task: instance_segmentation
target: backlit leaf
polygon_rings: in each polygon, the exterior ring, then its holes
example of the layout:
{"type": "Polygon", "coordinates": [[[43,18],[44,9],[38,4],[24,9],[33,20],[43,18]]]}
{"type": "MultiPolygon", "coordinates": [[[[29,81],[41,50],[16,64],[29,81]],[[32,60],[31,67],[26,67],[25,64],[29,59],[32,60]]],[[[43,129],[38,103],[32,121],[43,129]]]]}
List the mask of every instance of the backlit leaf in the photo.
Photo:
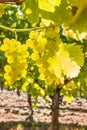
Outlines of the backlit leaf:
{"type": "Polygon", "coordinates": [[[77,46],[76,47],[74,43],[71,47],[69,44],[60,44],[59,46],[59,50],[56,54],[56,55],[51,58],[50,57],[49,63],[51,64],[51,68],[53,69],[56,76],[60,78],[65,75],[67,78],[72,78],[77,77],[80,71],[80,69],[84,62],[84,56],[80,47],[81,46],[77,46]],[[78,60],[80,56],[80,61],[78,61],[78,60]],[[74,49],[75,46],[75,50],[74,49]],[[70,47],[70,51],[69,49],[70,47]]]}
{"type": "Polygon", "coordinates": [[[39,11],[38,7],[37,0],[26,0],[25,3],[25,14],[29,17],[29,21],[34,24],[38,22],[39,18],[39,12],[37,11],[39,11]]]}
{"type": "Polygon", "coordinates": [[[62,0],[52,0],[54,1],[50,0],[38,0],[38,5],[40,9],[45,11],[54,12],[55,10],[55,6],[59,6],[59,5],[61,1],[62,0]]]}

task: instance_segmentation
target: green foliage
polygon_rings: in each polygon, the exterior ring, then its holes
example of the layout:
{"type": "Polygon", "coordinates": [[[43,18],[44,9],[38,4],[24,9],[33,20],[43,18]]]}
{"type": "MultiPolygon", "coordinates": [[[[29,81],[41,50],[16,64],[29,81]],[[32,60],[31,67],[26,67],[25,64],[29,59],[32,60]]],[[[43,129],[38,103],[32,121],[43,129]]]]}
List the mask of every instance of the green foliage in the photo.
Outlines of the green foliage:
{"type": "Polygon", "coordinates": [[[25,3],[25,9],[24,10],[26,15],[28,16],[30,17],[28,17],[30,22],[35,24],[38,23],[39,19],[39,10],[37,5],[37,1],[35,0],[26,0],[25,3]]]}
{"type": "Polygon", "coordinates": [[[61,2],[61,0],[53,0],[55,1],[47,0],[49,1],[43,0],[39,0],[38,3],[39,8],[42,10],[50,12],[54,12],[55,10],[55,6],[59,6],[59,5],[61,2]]]}
{"type": "Polygon", "coordinates": [[[0,20],[0,24],[5,26],[1,29],[0,27],[0,79],[6,87],[9,85],[11,89],[18,87],[24,91],[29,93],[37,99],[39,95],[43,96],[48,95],[53,95],[53,91],[57,86],[61,86],[61,93],[67,97],[65,98],[69,101],[74,97],[79,96],[81,91],[83,96],[84,94],[86,98],[87,88],[86,90],[87,84],[87,75],[86,77],[87,69],[87,46],[86,48],[87,40],[85,33],[84,40],[80,38],[80,33],[86,32],[86,24],[87,24],[86,20],[87,15],[86,11],[87,3],[86,1],[76,0],[77,1],[71,0],[53,0],[55,1],[49,0],[26,0],[23,4],[19,6],[15,5],[8,5],[10,4],[4,6],[0,4],[2,8],[0,11],[1,15],[0,20]],[[31,28],[30,30],[25,32],[25,28],[31,28]],[[17,29],[18,31],[12,31],[12,29],[17,29]],[[6,27],[10,27],[9,31],[6,27]],[[7,36],[9,38],[6,43],[7,36]],[[68,83],[65,83],[67,79],[68,83]],[[4,12],[3,14],[3,10],[5,10],[4,12]]]}
{"type": "MultiPolygon", "coordinates": [[[[21,11],[19,6],[11,5],[7,4],[6,6],[5,4],[5,9],[4,13],[0,19],[0,24],[5,26],[10,27],[14,29],[15,28],[23,28],[21,29],[27,28],[31,26],[27,19],[23,14],[22,11],[21,11]]],[[[15,34],[16,33],[13,33],[4,29],[1,29],[0,27],[0,42],[2,42],[4,38],[8,37],[9,38],[15,38],[15,37],[17,34],[17,39],[21,41],[23,44],[26,40],[27,38],[28,40],[29,32],[20,32],[22,33],[19,32],[15,34]]]]}
{"type": "Polygon", "coordinates": [[[87,1],[83,0],[84,1],[80,0],[76,0],[74,1],[72,0],[68,0],[72,7],[72,11],[73,15],[71,25],[70,27],[74,30],[78,30],[81,34],[82,31],[85,31],[86,33],[87,29],[86,30],[87,23],[86,21],[87,17],[87,12],[86,14],[87,10],[87,1]]]}
{"type": "Polygon", "coordinates": [[[52,22],[53,23],[58,23],[56,24],[61,25],[63,22],[64,24],[68,22],[69,24],[69,20],[71,16],[71,9],[69,7],[67,2],[65,1],[67,0],[61,0],[63,1],[59,0],[53,0],[55,1],[47,0],[49,1],[43,0],[37,0],[39,1],[33,0],[26,0],[25,4],[24,9],[25,14],[28,16],[29,20],[32,24],[38,23],[39,19],[40,18],[44,20],[48,20],[52,22]]]}
{"type": "Polygon", "coordinates": [[[78,76],[80,70],[80,66],[82,66],[84,62],[84,56],[81,49],[79,45],[71,44],[60,44],[59,49],[59,50],[55,56],[51,58],[50,57],[51,61],[52,67],[54,71],[56,74],[57,75],[62,78],[64,76],[66,76],[68,78],[73,78],[78,76]],[[80,63],[78,59],[78,58],[80,57],[80,63]]]}
{"type": "Polygon", "coordinates": [[[4,4],[0,4],[0,16],[1,18],[4,13],[5,7],[5,5],[4,4]]]}

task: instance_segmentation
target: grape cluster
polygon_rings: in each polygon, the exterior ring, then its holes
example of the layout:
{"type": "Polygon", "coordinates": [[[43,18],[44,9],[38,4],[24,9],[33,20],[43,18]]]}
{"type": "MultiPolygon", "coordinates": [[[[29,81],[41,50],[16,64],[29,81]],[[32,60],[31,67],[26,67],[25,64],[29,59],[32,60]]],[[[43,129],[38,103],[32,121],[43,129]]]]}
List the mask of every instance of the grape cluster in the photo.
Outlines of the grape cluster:
{"type": "Polygon", "coordinates": [[[34,31],[30,32],[29,38],[26,43],[28,47],[32,48],[33,52],[31,55],[31,59],[35,61],[36,61],[36,65],[38,66],[38,69],[40,73],[39,79],[40,77],[40,79],[45,81],[47,85],[50,85],[55,81],[59,83],[60,81],[58,77],[57,78],[52,68],[51,67],[51,66],[49,61],[51,56],[52,58],[55,55],[59,48],[58,46],[61,42],[59,36],[59,28],[57,27],[52,27],[50,28],[45,28],[39,31],[34,31]]]}
{"type": "Polygon", "coordinates": [[[1,50],[4,51],[4,54],[7,59],[7,65],[5,65],[4,70],[5,72],[4,77],[8,84],[11,85],[17,81],[17,80],[21,80],[20,79],[25,77],[27,72],[27,68],[28,66],[26,58],[29,56],[29,52],[28,54],[26,43],[25,45],[20,43],[21,42],[14,40],[16,39],[11,39],[11,40],[7,38],[5,38],[3,42],[5,43],[1,46],[1,50]]]}

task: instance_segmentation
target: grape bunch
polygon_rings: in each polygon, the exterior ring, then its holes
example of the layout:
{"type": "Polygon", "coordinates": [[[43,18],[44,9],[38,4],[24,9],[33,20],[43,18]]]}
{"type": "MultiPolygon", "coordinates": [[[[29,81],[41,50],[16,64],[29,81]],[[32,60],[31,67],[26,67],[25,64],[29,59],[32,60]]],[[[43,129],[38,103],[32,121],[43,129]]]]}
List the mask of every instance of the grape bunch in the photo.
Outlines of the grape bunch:
{"type": "Polygon", "coordinates": [[[39,78],[40,79],[45,81],[47,85],[50,85],[55,81],[59,83],[60,81],[61,80],[57,77],[56,76],[52,68],[51,67],[49,60],[50,60],[50,57],[53,57],[59,49],[59,46],[58,46],[61,42],[60,38],[59,37],[59,28],[57,27],[53,27],[49,28],[45,28],[39,31],[34,31],[30,32],[29,38],[26,43],[28,47],[30,47],[33,51],[33,53],[31,55],[31,59],[35,61],[36,61],[36,66],[37,64],[40,75],[39,78]]]}
{"type": "Polygon", "coordinates": [[[25,59],[29,56],[29,52],[28,54],[26,43],[25,45],[20,43],[21,42],[14,40],[16,39],[11,39],[11,40],[7,38],[5,38],[3,42],[5,43],[1,46],[0,50],[4,51],[4,54],[7,59],[7,63],[4,67],[4,72],[5,70],[4,77],[5,79],[9,85],[15,84],[14,83],[22,78],[24,78],[26,75],[28,66],[27,61],[27,59],[25,59]]]}

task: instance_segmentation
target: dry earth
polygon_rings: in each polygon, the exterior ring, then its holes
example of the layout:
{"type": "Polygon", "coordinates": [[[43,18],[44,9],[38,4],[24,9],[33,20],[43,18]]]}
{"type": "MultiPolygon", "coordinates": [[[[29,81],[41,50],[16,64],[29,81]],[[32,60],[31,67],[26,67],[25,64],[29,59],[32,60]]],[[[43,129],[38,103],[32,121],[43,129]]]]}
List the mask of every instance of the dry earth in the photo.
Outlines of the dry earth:
{"type": "MultiPolygon", "coordinates": [[[[7,122],[12,121],[16,122],[21,121],[25,121],[28,116],[30,113],[29,104],[28,106],[27,98],[27,94],[22,92],[21,91],[21,95],[18,97],[17,93],[14,91],[9,91],[3,90],[2,92],[0,89],[0,123],[3,122],[7,122]]],[[[67,104],[62,103],[60,107],[60,113],[59,122],[62,124],[66,124],[80,126],[87,126],[87,101],[84,99],[79,98],[74,100],[71,103],[67,104]]],[[[50,104],[47,104],[41,97],[38,99],[38,103],[36,108],[34,108],[34,113],[33,117],[35,122],[44,122],[48,123],[51,122],[51,115],[50,104]]]]}

